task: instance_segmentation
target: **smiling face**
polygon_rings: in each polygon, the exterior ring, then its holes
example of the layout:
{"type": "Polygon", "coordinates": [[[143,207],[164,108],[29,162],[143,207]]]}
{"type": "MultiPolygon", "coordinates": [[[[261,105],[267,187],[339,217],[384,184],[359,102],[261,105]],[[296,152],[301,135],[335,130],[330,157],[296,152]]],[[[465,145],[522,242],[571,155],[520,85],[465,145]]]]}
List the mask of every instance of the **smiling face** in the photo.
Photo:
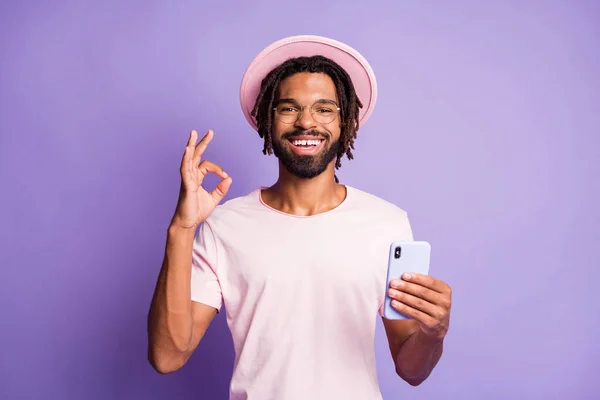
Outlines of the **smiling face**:
{"type": "Polygon", "coordinates": [[[277,110],[274,114],[272,136],[273,152],[288,171],[295,176],[302,178],[313,178],[324,172],[332,164],[341,148],[340,137],[340,121],[337,105],[336,87],[333,81],[326,73],[297,73],[281,81],[275,106],[277,110]],[[296,119],[298,114],[300,111],[300,117],[296,119]]]}

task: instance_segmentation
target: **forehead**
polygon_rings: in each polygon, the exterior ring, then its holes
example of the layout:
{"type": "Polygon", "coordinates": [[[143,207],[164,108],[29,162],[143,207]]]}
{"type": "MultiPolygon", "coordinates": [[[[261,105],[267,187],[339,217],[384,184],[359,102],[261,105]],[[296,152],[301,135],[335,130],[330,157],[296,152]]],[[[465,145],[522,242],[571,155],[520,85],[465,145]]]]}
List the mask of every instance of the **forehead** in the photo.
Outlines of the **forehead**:
{"type": "Polygon", "coordinates": [[[279,89],[279,98],[289,98],[294,99],[302,103],[307,103],[316,101],[322,99],[337,101],[336,87],[332,79],[325,73],[304,73],[298,73],[286,78],[280,82],[279,89]]]}

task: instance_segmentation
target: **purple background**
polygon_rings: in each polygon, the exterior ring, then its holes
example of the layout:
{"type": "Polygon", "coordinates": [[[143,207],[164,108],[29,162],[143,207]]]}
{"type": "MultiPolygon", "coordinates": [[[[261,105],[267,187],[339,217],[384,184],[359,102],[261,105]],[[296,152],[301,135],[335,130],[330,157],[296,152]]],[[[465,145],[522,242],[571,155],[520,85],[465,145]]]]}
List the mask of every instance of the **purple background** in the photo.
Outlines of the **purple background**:
{"type": "Polygon", "coordinates": [[[189,1],[1,2],[0,19],[0,300],[1,306],[0,399],[225,399],[234,356],[231,338],[221,313],[187,366],[174,375],[160,376],[146,362],[146,315],[163,253],[166,228],[176,203],[179,161],[190,129],[215,129],[216,137],[206,156],[224,167],[235,179],[228,197],[243,195],[260,185],[273,183],[277,172],[275,159],[261,155],[262,142],[244,120],[237,98],[241,76],[253,56],[272,41],[294,34],[322,34],[350,43],[368,58],[377,74],[380,91],[377,109],[359,134],[355,161],[346,161],[339,175],[342,181],[390,200],[409,212],[416,238],[432,241],[432,274],[450,283],[454,290],[453,312],[445,355],[428,381],[416,389],[396,378],[380,321],[376,343],[380,381],[385,399],[587,399],[600,397],[600,303],[596,289],[600,276],[597,259],[599,232],[600,8],[595,1],[469,2],[394,2],[302,1],[205,2],[189,1]]]}

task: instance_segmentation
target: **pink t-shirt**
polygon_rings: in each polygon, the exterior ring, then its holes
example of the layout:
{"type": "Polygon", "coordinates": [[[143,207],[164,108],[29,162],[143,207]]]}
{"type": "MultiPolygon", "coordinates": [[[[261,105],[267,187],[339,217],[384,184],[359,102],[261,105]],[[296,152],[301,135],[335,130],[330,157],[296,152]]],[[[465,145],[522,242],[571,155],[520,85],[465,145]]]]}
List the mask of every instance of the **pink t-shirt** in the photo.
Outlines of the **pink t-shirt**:
{"type": "Polygon", "coordinates": [[[389,248],[393,240],[412,240],[412,234],[406,212],[392,204],[358,189],[347,186],[347,195],[342,204],[329,212],[307,217],[294,216],[277,211],[262,202],[260,189],[220,205],[200,227],[194,243],[191,296],[192,300],[220,309],[224,305],[235,348],[234,369],[230,387],[230,399],[269,400],[292,400],[349,399],[372,400],[382,399],[377,378],[374,348],[376,320],[383,306],[389,248]]]}

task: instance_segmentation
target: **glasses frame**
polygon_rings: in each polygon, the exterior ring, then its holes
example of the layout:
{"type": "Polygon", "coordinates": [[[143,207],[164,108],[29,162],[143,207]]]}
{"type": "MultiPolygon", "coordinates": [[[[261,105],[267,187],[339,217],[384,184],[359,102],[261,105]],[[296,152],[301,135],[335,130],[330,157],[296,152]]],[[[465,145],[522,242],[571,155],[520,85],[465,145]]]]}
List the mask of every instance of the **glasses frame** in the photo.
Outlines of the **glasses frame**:
{"type": "Polygon", "coordinates": [[[335,106],[336,111],[334,116],[332,120],[328,122],[323,122],[323,124],[328,124],[334,121],[339,116],[341,109],[335,102],[329,100],[327,101],[317,101],[310,106],[305,106],[293,101],[286,101],[282,103],[286,103],[295,104],[294,108],[295,107],[300,109],[295,120],[291,122],[282,121],[279,114],[277,111],[277,107],[273,107],[272,109],[275,113],[277,119],[281,122],[285,124],[293,124],[297,123],[302,116],[305,108],[307,107],[310,109],[311,117],[317,122],[321,124],[315,117],[314,113],[312,109],[316,104],[330,104],[335,106]]]}

